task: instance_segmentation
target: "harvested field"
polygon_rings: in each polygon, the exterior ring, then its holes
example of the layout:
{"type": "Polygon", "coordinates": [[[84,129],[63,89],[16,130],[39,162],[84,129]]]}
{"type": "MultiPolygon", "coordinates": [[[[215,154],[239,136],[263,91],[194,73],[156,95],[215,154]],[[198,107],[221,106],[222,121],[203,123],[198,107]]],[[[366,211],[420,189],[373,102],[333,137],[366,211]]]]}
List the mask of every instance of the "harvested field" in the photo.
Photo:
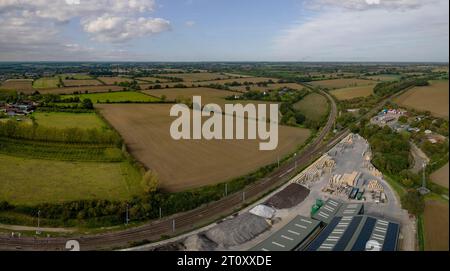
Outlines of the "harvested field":
{"type": "Polygon", "coordinates": [[[425,206],[424,216],[425,238],[425,251],[449,251],[449,206],[448,202],[435,201],[427,200],[425,206]]]}
{"type": "Polygon", "coordinates": [[[254,84],[262,82],[267,82],[270,80],[274,81],[272,82],[276,82],[279,80],[277,79],[272,78],[256,77],[250,77],[248,78],[239,78],[229,79],[219,80],[207,81],[197,82],[194,84],[205,86],[205,85],[214,84],[219,84],[223,85],[223,84],[236,82],[244,84],[246,82],[251,84],[252,83],[254,84]]]}
{"type": "Polygon", "coordinates": [[[249,91],[262,91],[275,90],[283,88],[288,88],[298,90],[300,90],[304,88],[302,85],[294,83],[276,83],[274,84],[269,84],[266,86],[259,86],[255,85],[247,86],[242,86],[230,87],[232,90],[237,91],[244,92],[248,91],[247,87],[251,88],[250,89],[249,91]]]}
{"type": "Polygon", "coordinates": [[[100,81],[91,79],[93,80],[63,80],[64,86],[68,87],[79,86],[94,86],[103,85],[100,81]]]}
{"type": "Polygon", "coordinates": [[[54,112],[36,112],[32,114],[39,125],[47,127],[60,128],[71,128],[94,129],[98,129],[107,128],[106,124],[94,113],[76,113],[54,112]]]}
{"type": "Polygon", "coordinates": [[[226,79],[233,78],[230,76],[218,73],[213,73],[203,72],[201,73],[185,73],[167,74],[161,75],[163,76],[180,78],[187,82],[205,81],[226,79]]]}
{"type": "Polygon", "coordinates": [[[270,225],[265,219],[250,213],[244,213],[238,216],[220,223],[216,226],[206,232],[205,235],[207,238],[215,243],[223,246],[224,247],[230,247],[242,244],[254,238],[270,228],[270,225]]]}
{"type": "Polygon", "coordinates": [[[423,111],[430,111],[434,115],[439,117],[443,117],[448,119],[449,115],[449,80],[441,80],[439,81],[430,81],[430,86],[419,87],[415,87],[409,90],[405,93],[394,99],[394,103],[395,102],[402,106],[412,108],[423,111]]]}
{"type": "Polygon", "coordinates": [[[295,183],[292,183],[266,201],[264,204],[272,207],[278,209],[282,209],[291,208],[299,204],[304,201],[309,194],[310,190],[303,186],[295,183]]]}
{"type": "Polygon", "coordinates": [[[90,75],[83,73],[70,73],[68,74],[61,74],[57,76],[59,76],[64,80],[86,80],[93,79],[90,75]]]}
{"type": "MultiPolygon", "coordinates": [[[[155,84],[145,83],[139,84],[140,88],[143,90],[147,90],[156,86],[160,86],[161,89],[169,88],[173,88],[177,85],[179,85],[181,84],[188,87],[193,87],[197,86],[195,84],[197,83],[189,82],[166,82],[162,83],[153,83],[155,84]]],[[[142,80],[141,82],[143,82],[142,80]]]]}
{"type": "Polygon", "coordinates": [[[449,188],[449,163],[448,163],[441,168],[431,174],[431,180],[435,183],[444,187],[449,188]]]}
{"type": "Polygon", "coordinates": [[[29,93],[33,93],[34,89],[32,85],[33,80],[29,79],[11,79],[4,82],[0,85],[0,89],[13,90],[20,92],[29,93]]]}
{"type": "Polygon", "coordinates": [[[314,81],[309,83],[314,86],[318,86],[323,88],[334,89],[345,88],[349,87],[364,86],[376,84],[376,82],[372,80],[358,79],[354,78],[351,78],[347,79],[336,79],[330,80],[314,81]]]}
{"type": "Polygon", "coordinates": [[[323,96],[319,94],[315,93],[311,93],[295,104],[294,103],[294,108],[298,110],[303,114],[305,115],[305,117],[314,121],[319,121],[327,112],[328,107],[328,103],[327,99],[323,96]]]}
{"type": "Polygon", "coordinates": [[[339,100],[346,100],[355,98],[360,97],[365,97],[369,96],[373,93],[373,89],[375,85],[370,85],[366,86],[362,86],[345,88],[337,89],[330,92],[333,96],[334,96],[339,100]]]}
{"type": "Polygon", "coordinates": [[[156,83],[161,82],[159,83],[170,82],[168,81],[170,80],[161,78],[153,77],[138,77],[140,78],[136,78],[136,80],[145,82],[150,83],[156,83]]]}
{"type": "Polygon", "coordinates": [[[107,85],[114,85],[116,83],[128,82],[132,82],[134,80],[130,78],[120,77],[98,77],[98,81],[99,80],[107,85]]]}
{"type": "Polygon", "coordinates": [[[379,81],[392,81],[399,80],[401,76],[400,75],[392,74],[379,74],[381,75],[377,75],[366,77],[372,80],[379,81]]]}
{"type": "Polygon", "coordinates": [[[68,201],[95,199],[124,200],[130,199],[134,195],[138,195],[144,192],[141,186],[141,176],[138,170],[132,167],[128,162],[112,163],[82,162],[72,162],[49,160],[45,160],[22,158],[0,154],[0,173],[2,177],[0,184],[0,201],[5,200],[13,204],[20,204],[27,205],[43,203],[57,203],[68,201]]]}
{"type": "Polygon", "coordinates": [[[38,89],[47,88],[58,88],[60,83],[59,77],[45,77],[37,79],[33,83],[33,87],[38,89]]]}
{"type": "Polygon", "coordinates": [[[162,189],[170,191],[179,191],[222,182],[244,175],[256,170],[265,165],[275,163],[278,156],[282,157],[293,151],[298,146],[302,144],[310,135],[310,130],[291,127],[279,126],[279,143],[277,149],[272,151],[259,151],[259,140],[173,140],[170,135],[170,124],[177,118],[169,116],[171,105],[167,104],[130,104],[112,105],[102,104],[96,106],[105,117],[123,137],[128,149],[135,158],[149,168],[157,172],[159,176],[162,189]]]}
{"type": "Polygon", "coordinates": [[[147,95],[140,92],[130,91],[125,91],[123,92],[115,92],[97,93],[70,95],[65,96],[65,98],[76,97],[80,97],[80,100],[86,99],[90,99],[94,103],[117,102],[151,102],[158,101],[158,98],[147,95]]]}
{"type": "Polygon", "coordinates": [[[177,88],[163,89],[145,90],[141,92],[160,98],[165,95],[167,100],[173,101],[177,99],[192,99],[193,96],[202,96],[202,103],[216,103],[220,105],[231,101],[226,101],[225,97],[233,95],[239,95],[240,93],[230,91],[198,87],[200,88],[177,88]]]}
{"type": "Polygon", "coordinates": [[[38,91],[42,94],[65,94],[84,93],[86,92],[91,93],[101,93],[113,91],[123,91],[124,89],[123,87],[117,86],[106,86],[102,85],[101,86],[97,86],[75,87],[69,87],[50,89],[41,89],[38,91]]]}

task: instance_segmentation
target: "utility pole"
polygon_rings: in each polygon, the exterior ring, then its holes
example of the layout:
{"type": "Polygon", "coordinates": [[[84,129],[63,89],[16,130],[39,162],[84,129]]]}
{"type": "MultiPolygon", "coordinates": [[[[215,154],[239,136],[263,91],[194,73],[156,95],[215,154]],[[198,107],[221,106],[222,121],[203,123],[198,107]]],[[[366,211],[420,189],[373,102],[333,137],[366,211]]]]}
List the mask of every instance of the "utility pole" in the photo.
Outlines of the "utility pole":
{"type": "Polygon", "coordinates": [[[225,183],[225,196],[227,196],[228,190],[228,183],[225,183]]]}
{"type": "Polygon", "coordinates": [[[175,219],[173,219],[172,224],[172,229],[174,233],[176,228],[175,219]]]}
{"type": "Polygon", "coordinates": [[[129,221],[129,212],[128,208],[129,210],[129,206],[127,203],[126,208],[126,219],[125,224],[128,225],[129,221]]]}
{"type": "Polygon", "coordinates": [[[423,168],[422,185],[418,190],[420,194],[424,195],[429,193],[431,191],[427,188],[426,187],[426,162],[423,162],[422,166],[423,168]]]}
{"type": "Polygon", "coordinates": [[[280,166],[280,159],[278,154],[277,159],[278,169],[280,166]]]}
{"type": "Polygon", "coordinates": [[[296,171],[297,168],[297,160],[296,159],[297,153],[294,153],[295,169],[296,171]]]}
{"type": "Polygon", "coordinates": [[[245,202],[245,192],[244,190],[242,196],[243,202],[245,202]]]}
{"type": "Polygon", "coordinates": [[[41,233],[40,228],[40,210],[38,210],[38,216],[37,227],[36,234],[39,235],[41,233]]]}
{"type": "Polygon", "coordinates": [[[159,217],[161,220],[162,216],[162,209],[160,206],[159,211],[159,217]]]}

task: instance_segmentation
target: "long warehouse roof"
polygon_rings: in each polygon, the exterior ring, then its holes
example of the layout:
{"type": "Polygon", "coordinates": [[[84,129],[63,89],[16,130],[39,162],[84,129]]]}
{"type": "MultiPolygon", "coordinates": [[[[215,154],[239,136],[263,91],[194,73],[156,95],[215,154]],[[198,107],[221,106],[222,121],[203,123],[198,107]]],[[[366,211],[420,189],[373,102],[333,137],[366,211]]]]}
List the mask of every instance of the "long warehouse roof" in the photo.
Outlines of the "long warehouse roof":
{"type": "Polygon", "coordinates": [[[369,216],[359,216],[352,216],[334,217],[330,223],[308,247],[307,251],[359,251],[368,250],[367,245],[370,240],[373,244],[379,245],[379,249],[385,251],[393,251],[397,249],[397,245],[399,232],[399,224],[381,219],[376,218],[369,216]]]}
{"type": "Polygon", "coordinates": [[[299,246],[319,227],[320,221],[315,220],[305,217],[299,215],[282,228],[268,238],[251,249],[253,251],[289,251],[293,250],[299,246]]]}

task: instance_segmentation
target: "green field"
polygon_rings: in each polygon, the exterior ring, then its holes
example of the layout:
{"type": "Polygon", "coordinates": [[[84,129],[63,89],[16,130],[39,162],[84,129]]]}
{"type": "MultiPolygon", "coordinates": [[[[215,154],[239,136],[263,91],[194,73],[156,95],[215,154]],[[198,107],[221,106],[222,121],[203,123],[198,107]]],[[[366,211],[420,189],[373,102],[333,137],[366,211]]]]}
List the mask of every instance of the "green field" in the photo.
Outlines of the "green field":
{"type": "Polygon", "coordinates": [[[22,158],[0,154],[0,171],[2,178],[0,185],[0,201],[5,200],[13,204],[30,205],[42,203],[56,203],[68,201],[91,199],[123,200],[130,199],[133,195],[137,195],[143,193],[141,185],[141,176],[138,170],[131,166],[128,162],[112,163],[74,162],[40,160],[34,159],[22,158]]]}
{"type": "Polygon", "coordinates": [[[59,77],[45,77],[37,79],[33,83],[33,88],[39,89],[50,88],[58,88],[59,81],[60,83],[59,77]]]}
{"type": "Polygon", "coordinates": [[[78,97],[82,100],[85,99],[90,99],[93,103],[118,102],[152,102],[159,101],[159,99],[139,92],[127,91],[122,92],[118,92],[96,93],[86,94],[70,95],[66,95],[62,96],[63,98],[78,97]]]}
{"type": "Polygon", "coordinates": [[[42,126],[54,128],[71,128],[94,129],[102,129],[107,128],[106,124],[94,113],[75,113],[53,112],[34,112],[33,115],[38,124],[42,126]]]}
{"type": "Polygon", "coordinates": [[[309,119],[316,121],[318,121],[326,114],[328,110],[328,106],[327,99],[323,96],[319,94],[315,93],[311,93],[301,100],[295,104],[294,103],[294,108],[298,110],[303,114],[309,119]]]}

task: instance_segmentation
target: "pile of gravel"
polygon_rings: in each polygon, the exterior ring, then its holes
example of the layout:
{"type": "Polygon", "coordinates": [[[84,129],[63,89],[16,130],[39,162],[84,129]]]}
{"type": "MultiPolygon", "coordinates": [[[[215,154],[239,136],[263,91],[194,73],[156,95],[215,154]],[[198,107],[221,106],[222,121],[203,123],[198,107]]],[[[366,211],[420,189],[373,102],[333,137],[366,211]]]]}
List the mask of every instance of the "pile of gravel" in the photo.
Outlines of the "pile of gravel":
{"type": "Polygon", "coordinates": [[[185,250],[188,251],[210,251],[214,250],[217,246],[217,244],[207,238],[202,234],[194,234],[196,235],[189,236],[184,242],[185,250]]]}
{"type": "Polygon", "coordinates": [[[292,183],[286,187],[281,191],[277,193],[265,202],[265,205],[278,209],[282,209],[291,208],[299,204],[304,201],[309,194],[310,190],[303,186],[295,183],[292,183]]]}
{"type": "Polygon", "coordinates": [[[227,220],[219,224],[206,232],[205,231],[205,236],[212,241],[224,247],[230,247],[242,244],[254,238],[270,228],[270,224],[264,218],[254,215],[250,213],[244,213],[232,219],[227,220]]]}

